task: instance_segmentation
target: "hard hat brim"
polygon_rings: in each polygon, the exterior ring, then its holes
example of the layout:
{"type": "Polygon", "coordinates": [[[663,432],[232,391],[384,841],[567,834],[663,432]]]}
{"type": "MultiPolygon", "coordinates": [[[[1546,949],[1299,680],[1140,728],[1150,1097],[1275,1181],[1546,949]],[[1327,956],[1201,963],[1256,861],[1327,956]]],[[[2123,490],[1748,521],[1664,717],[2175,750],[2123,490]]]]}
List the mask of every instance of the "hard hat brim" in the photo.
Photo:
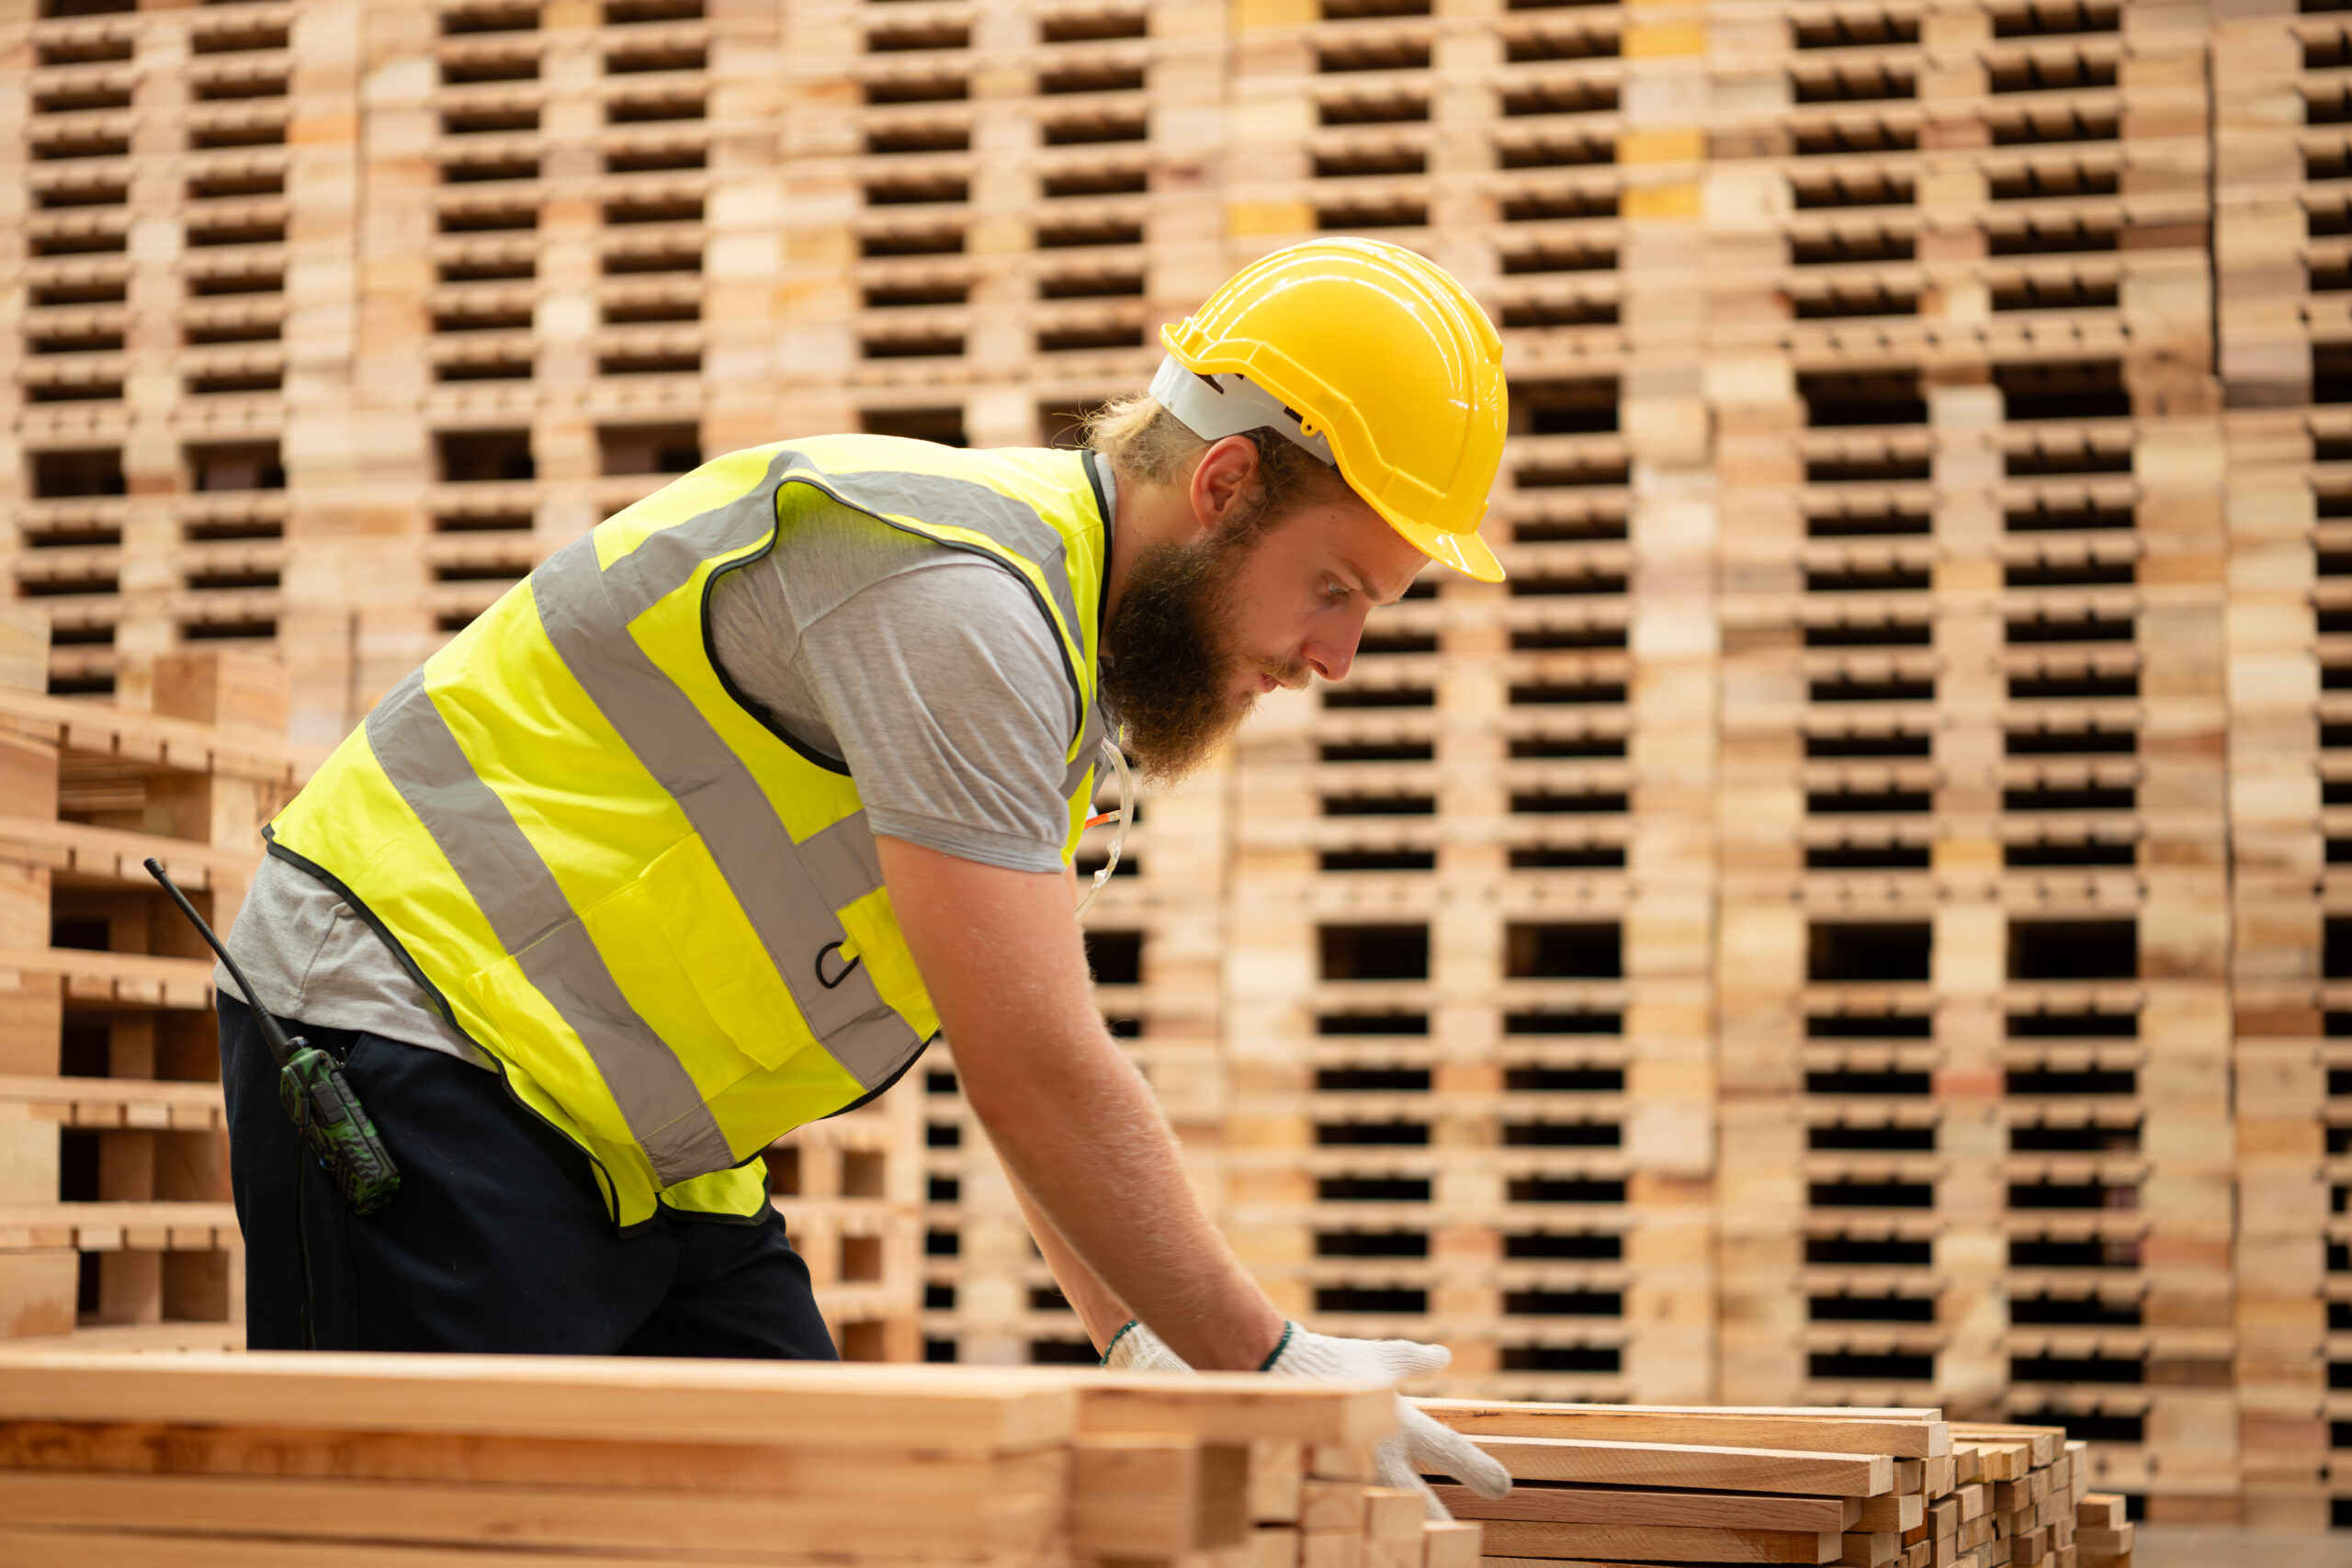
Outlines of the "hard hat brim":
{"type": "Polygon", "coordinates": [[[1396,533],[1428,557],[1482,582],[1500,582],[1508,574],[1491,548],[1477,533],[1442,531],[1396,517],[1374,502],[1367,502],[1396,533]]]}

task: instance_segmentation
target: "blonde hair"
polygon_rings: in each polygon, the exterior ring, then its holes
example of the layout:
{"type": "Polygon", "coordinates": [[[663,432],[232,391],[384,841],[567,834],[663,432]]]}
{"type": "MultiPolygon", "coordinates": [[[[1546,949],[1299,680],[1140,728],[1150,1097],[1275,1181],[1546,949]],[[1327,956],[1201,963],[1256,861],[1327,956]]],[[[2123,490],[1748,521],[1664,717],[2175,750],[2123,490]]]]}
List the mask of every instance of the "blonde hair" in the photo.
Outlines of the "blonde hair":
{"type": "MultiPolygon", "coordinates": [[[[1086,444],[1108,461],[1120,483],[1174,484],[1185,482],[1210,444],[1190,430],[1147,393],[1111,399],[1087,415],[1084,423],[1086,444]]],[[[1259,491],[1247,513],[1250,526],[1261,528],[1298,503],[1355,496],[1342,475],[1270,426],[1248,433],[1260,453],[1259,491]]]]}

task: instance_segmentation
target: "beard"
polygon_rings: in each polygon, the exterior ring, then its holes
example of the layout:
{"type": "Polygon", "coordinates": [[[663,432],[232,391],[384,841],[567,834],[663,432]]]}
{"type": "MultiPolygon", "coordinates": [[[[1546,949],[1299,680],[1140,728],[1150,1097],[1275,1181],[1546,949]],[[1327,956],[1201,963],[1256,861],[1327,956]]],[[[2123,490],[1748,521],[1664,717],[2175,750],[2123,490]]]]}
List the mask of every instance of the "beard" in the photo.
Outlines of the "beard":
{"type": "MultiPolygon", "coordinates": [[[[1232,614],[1236,583],[1258,537],[1249,529],[1188,545],[1155,545],[1138,555],[1130,571],[1115,619],[1103,632],[1099,677],[1104,708],[1124,728],[1122,743],[1142,774],[1156,784],[1172,784],[1199,770],[1256,706],[1256,694],[1237,695],[1241,676],[1252,665],[1237,646],[1232,614]]],[[[1285,685],[1297,685],[1304,670],[1268,668],[1263,672],[1285,685]]]]}

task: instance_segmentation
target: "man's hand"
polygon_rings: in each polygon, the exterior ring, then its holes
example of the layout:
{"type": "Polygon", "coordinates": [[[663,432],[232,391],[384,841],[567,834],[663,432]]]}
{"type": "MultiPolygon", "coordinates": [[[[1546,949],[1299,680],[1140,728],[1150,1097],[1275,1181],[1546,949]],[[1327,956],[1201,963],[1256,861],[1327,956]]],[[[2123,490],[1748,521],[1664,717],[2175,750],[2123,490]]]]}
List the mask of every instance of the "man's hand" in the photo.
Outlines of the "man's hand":
{"type": "MultiPolygon", "coordinates": [[[[1512,1487],[1508,1470],[1466,1439],[1398,1396],[1399,1429],[1378,1446],[1375,1468],[1377,1484],[1420,1493],[1429,1517],[1443,1523],[1452,1516],[1422,1478],[1424,1474],[1450,1475],[1489,1500],[1506,1496],[1512,1487]]],[[[1266,1369],[1269,1374],[1317,1381],[1381,1382],[1394,1385],[1406,1378],[1442,1371],[1452,1359],[1445,1348],[1402,1340],[1368,1341],[1320,1336],[1288,1323],[1282,1343],[1266,1369]]],[[[1104,1357],[1104,1366],[1116,1370],[1188,1372],[1191,1369],[1139,1320],[1122,1328],[1104,1357]]]]}
{"type": "Polygon", "coordinates": [[[1166,1325],[1170,1341],[1192,1364],[1213,1370],[1258,1370],[1282,1336],[1283,1320],[1210,1223],[1185,1177],[1177,1142],[1147,1088],[1102,1025],[1067,883],[1061,874],[1008,872],[887,837],[876,839],[897,919],[953,1043],[964,1092],[1012,1175],[1114,1300],[1166,1325]]]}

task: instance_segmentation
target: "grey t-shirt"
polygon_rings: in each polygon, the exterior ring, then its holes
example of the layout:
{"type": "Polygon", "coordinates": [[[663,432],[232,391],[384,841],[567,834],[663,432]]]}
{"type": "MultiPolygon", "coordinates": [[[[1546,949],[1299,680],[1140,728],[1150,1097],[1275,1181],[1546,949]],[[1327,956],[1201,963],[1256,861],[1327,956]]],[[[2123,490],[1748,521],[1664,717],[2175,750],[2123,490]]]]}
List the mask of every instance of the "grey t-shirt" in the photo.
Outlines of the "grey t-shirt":
{"type": "MultiPolygon", "coordinates": [[[[1058,871],[1069,822],[1064,785],[1069,744],[1080,717],[1056,633],[1026,587],[1002,568],[827,503],[791,507],[777,546],[765,558],[721,578],[710,603],[713,644],[722,671],[801,744],[849,765],[874,830],[965,859],[1019,871],[1058,871]]],[[[382,940],[329,887],[277,856],[264,857],[228,943],[265,1007],[283,1019],[379,1034],[491,1065],[439,1012],[382,940]]],[[[1106,506],[1114,504],[1108,466],[1099,466],[1106,506]]],[[[216,969],[215,985],[236,995],[225,973],[216,969]]]]}

